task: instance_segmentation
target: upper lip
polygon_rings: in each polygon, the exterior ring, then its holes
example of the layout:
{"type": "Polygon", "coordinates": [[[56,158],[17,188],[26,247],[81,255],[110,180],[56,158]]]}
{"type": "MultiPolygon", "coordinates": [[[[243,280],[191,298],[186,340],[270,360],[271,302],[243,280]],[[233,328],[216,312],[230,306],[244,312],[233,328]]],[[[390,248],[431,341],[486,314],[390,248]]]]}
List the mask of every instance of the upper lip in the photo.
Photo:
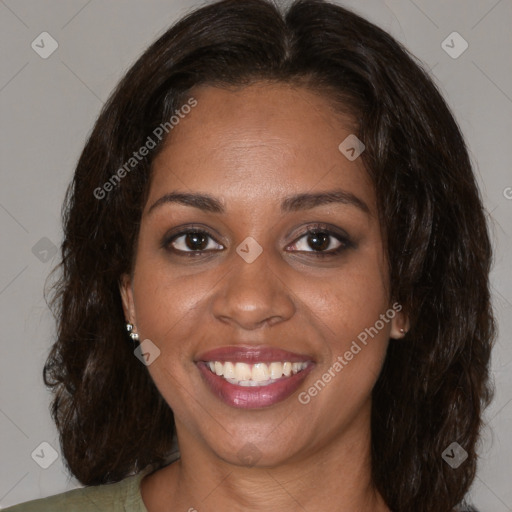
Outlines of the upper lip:
{"type": "Polygon", "coordinates": [[[259,362],[307,362],[312,361],[311,357],[306,355],[290,352],[286,350],[267,346],[249,346],[238,345],[234,346],[225,346],[216,348],[202,353],[196,358],[196,362],[201,361],[238,362],[252,363],[259,362]]]}

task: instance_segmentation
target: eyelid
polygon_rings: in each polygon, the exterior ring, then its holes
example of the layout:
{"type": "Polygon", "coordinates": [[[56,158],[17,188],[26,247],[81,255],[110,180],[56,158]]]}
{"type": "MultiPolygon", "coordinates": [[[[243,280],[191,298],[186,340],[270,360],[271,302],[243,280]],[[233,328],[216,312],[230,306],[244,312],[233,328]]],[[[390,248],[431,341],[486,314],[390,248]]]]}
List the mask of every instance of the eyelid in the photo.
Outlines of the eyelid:
{"type": "MultiPolygon", "coordinates": [[[[160,246],[165,249],[181,255],[196,255],[220,252],[226,248],[224,244],[218,241],[216,236],[211,233],[211,229],[201,225],[192,225],[188,226],[181,226],[174,229],[165,235],[160,246]],[[171,248],[171,243],[180,237],[185,236],[190,233],[197,233],[204,234],[218,245],[222,246],[224,249],[206,249],[194,251],[171,248]]],[[[323,233],[336,239],[341,244],[336,248],[328,251],[302,250],[297,250],[294,252],[305,253],[309,253],[318,256],[323,256],[335,255],[346,249],[356,247],[348,234],[342,229],[322,223],[310,223],[303,228],[300,233],[296,235],[294,240],[289,244],[285,250],[294,245],[301,239],[310,234],[319,233],[323,233]]]]}
{"type": "MultiPolygon", "coordinates": [[[[354,247],[355,245],[350,236],[343,230],[339,228],[322,223],[310,223],[298,234],[290,245],[294,245],[303,237],[312,233],[322,233],[326,234],[335,238],[346,248],[350,247],[354,247]]],[[[307,252],[316,252],[321,254],[321,251],[304,251],[307,252]]],[[[329,254],[329,252],[324,251],[325,254],[329,254]]]]}
{"type": "Polygon", "coordinates": [[[188,226],[180,226],[171,230],[165,234],[160,245],[164,249],[181,255],[186,254],[192,255],[205,253],[219,252],[224,249],[225,249],[224,244],[218,241],[216,236],[211,233],[212,229],[199,225],[190,225],[188,226]],[[213,249],[193,251],[194,250],[181,250],[172,248],[171,244],[176,240],[191,233],[199,233],[205,235],[217,244],[222,246],[223,249],[213,249]]]}

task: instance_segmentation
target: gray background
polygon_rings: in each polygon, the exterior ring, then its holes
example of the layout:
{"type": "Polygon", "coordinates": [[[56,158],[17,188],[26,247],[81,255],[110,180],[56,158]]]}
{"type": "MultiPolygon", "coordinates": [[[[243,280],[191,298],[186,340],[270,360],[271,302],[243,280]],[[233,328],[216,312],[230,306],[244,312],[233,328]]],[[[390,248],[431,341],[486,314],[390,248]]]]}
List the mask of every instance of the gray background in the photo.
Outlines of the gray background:
{"type": "MultiPolygon", "coordinates": [[[[48,411],[50,396],[42,382],[42,368],[54,334],[54,322],[42,296],[46,276],[58,260],[54,253],[61,240],[60,207],[80,151],[100,109],[119,79],[144,49],[175,20],[203,2],[179,0],[121,1],[83,0],[0,0],[0,40],[2,52],[0,71],[0,183],[0,329],[3,353],[0,362],[0,507],[78,487],[78,483],[67,475],[60,456],[45,470],[39,464],[51,462],[51,449],[40,444],[47,441],[58,453],[58,437],[48,411]],[[45,30],[58,42],[58,49],[45,60],[30,45],[45,30]]],[[[487,425],[481,447],[482,459],[471,495],[482,511],[503,512],[512,510],[512,402],[512,347],[509,334],[512,327],[512,187],[512,58],[512,0],[376,0],[339,2],[389,31],[430,68],[436,81],[453,110],[466,137],[492,224],[495,250],[495,264],[492,276],[494,303],[500,330],[492,364],[497,396],[487,412],[487,425]],[[450,57],[440,44],[455,30],[468,42],[469,48],[457,58],[450,57]]],[[[453,51],[461,49],[459,40],[447,40],[453,51]]]]}

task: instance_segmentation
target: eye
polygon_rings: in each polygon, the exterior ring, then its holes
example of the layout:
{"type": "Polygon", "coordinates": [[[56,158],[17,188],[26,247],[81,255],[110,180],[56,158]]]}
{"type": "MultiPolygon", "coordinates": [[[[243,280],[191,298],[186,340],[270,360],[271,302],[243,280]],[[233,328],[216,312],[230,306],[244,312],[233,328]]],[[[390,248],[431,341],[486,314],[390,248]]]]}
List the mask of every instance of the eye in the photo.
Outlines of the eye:
{"type": "Polygon", "coordinates": [[[195,229],[188,229],[188,230],[166,237],[162,244],[164,248],[176,253],[184,253],[190,256],[194,256],[199,255],[203,252],[211,252],[221,250],[225,247],[217,243],[209,233],[203,230],[195,229]]]}
{"type": "Polygon", "coordinates": [[[337,255],[346,249],[354,246],[348,236],[334,231],[323,225],[316,225],[312,226],[308,226],[307,231],[292,245],[287,248],[293,250],[300,252],[308,252],[313,253],[312,255],[321,257],[337,255]]]}

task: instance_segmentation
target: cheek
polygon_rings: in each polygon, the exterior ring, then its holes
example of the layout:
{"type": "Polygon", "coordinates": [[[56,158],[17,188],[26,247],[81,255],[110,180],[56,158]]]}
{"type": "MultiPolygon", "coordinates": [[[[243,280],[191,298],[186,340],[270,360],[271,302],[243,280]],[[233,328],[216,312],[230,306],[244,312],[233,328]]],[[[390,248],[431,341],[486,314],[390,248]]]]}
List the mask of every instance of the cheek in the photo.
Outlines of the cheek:
{"type": "Polygon", "coordinates": [[[153,381],[166,401],[177,416],[186,417],[190,415],[190,405],[184,405],[190,402],[190,393],[187,388],[190,375],[194,370],[194,365],[191,360],[191,337],[201,333],[201,327],[198,321],[203,316],[200,311],[202,298],[207,290],[206,285],[200,283],[196,286],[190,286],[190,280],[178,277],[161,264],[148,259],[146,263],[139,266],[134,277],[134,296],[137,318],[137,325],[142,340],[149,339],[160,349],[159,357],[147,368],[153,381]]]}
{"type": "Polygon", "coordinates": [[[301,298],[310,310],[313,320],[322,334],[318,377],[324,383],[313,384],[313,389],[307,392],[310,397],[322,396],[313,407],[325,407],[330,410],[332,401],[341,400],[345,405],[345,412],[340,412],[340,417],[352,409],[365,402],[369,396],[382,367],[386,354],[394,311],[388,312],[389,302],[387,282],[380,253],[371,251],[364,256],[360,255],[338,273],[340,275],[319,287],[318,282],[312,282],[303,289],[301,298]],[[320,392],[325,382],[329,389],[326,393],[320,392]]]}
{"type": "MultiPolygon", "coordinates": [[[[301,287],[301,301],[320,319],[333,340],[338,340],[342,346],[349,338],[353,339],[361,332],[375,324],[381,314],[385,313],[389,305],[388,289],[384,274],[381,270],[378,254],[371,254],[366,257],[358,257],[331,279],[322,281],[306,280],[301,287]]],[[[385,336],[389,335],[390,323],[386,323],[385,328],[381,328],[385,336]]]]}
{"type": "Polygon", "coordinates": [[[388,301],[383,287],[371,279],[357,279],[353,281],[346,279],[341,286],[335,288],[331,287],[322,294],[317,294],[317,302],[315,306],[316,324],[322,333],[322,345],[319,350],[318,373],[299,397],[302,404],[309,404],[311,418],[321,418],[327,412],[330,425],[339,425],[354,417],[363,405],[367,403],[383,365],[388,347],[391,324],[391,317],[386,316],[388,301]],[[381,320],[381,314],[385,316],[385,321],[381,320]]]}
{"type": "Polygon", "coordinates": [[[145,262],[138,266],[134,278],[134,297],[137,319],[137,326],[141,335],[152,340],[163,350],[176,352],[185,345],[179,342],[185,326],[190,327],[191,318],[195,317],[202,303],[202,299],[207,292],[209,283],[204,279],[195,279],[192,287],[190,280],[185,277],[181,277],[174,272],[170,272],[168,266],[161,262],[147,258],[145,262]],[[170,339],[174,343],[169,343],[170,339]]]}

